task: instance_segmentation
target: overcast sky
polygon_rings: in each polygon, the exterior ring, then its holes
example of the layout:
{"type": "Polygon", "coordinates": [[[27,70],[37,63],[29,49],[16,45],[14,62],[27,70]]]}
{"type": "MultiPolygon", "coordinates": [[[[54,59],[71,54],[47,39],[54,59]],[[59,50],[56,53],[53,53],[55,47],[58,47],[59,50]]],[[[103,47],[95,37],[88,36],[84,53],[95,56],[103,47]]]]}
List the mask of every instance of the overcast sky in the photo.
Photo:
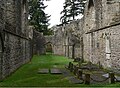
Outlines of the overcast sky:
{"type": "Polygon", "coordinates": [[[45,10],[46,13],[52,16],[49,18],[52,19],[48,22],[51,23],[50,27],[54,26],[55,25],[60,23],[60,17],[61,17],[60,13],[63,9],[63,4],[65,0],[52,0],[45,2],[45,5],[49,5],[48,6],[45,10]]]}

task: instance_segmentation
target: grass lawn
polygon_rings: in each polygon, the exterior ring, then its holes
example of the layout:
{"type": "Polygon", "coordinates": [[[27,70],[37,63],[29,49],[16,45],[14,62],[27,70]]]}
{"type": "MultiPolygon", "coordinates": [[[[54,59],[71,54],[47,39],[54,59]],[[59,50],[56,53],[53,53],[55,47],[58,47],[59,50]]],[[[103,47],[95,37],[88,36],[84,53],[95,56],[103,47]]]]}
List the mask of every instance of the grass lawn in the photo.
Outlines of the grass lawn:
{"type": "Polygon", "coordinates": [[[26,86],[31,87],[74,87],[85,86],[83,87],[88,86],[86,87],[91,86],[107,86],[105,87],[110,86],[120,86],[120,84],[119,83],[115,84],[105,85],[91,85],[77,84],[73,84],[68,81],[67,78],[65,78],[61,73],[61,75],[45,74],[39,74],[37,73],[39,68],[51,68],[55,67],[60,68],[64,68],[64,65],[67,64],[68,64],[68,62],[72,60],[69,59],[61,56],[57,56],[48,54],[49,55],[34,56],[31,62],[28,63],[24,65],[20,68],[14,73],[10,76],[6,78],[3,82],[0,82],[0,86],[3,87],[19,87],[17,86],[22,87],[28,87],[26,86]]]}

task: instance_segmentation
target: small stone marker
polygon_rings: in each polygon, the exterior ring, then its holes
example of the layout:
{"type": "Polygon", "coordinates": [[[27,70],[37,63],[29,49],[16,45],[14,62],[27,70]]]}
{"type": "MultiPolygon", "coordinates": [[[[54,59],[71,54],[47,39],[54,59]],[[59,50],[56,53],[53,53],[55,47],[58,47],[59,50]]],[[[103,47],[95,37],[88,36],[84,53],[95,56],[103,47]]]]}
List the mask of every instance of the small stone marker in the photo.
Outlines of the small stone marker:
{"type": "Polygon", "coordinates": [[[73,70],[73,64],[71,62],[70,68],[70,72],[74,71],[73,70]]]}
{"type": "Polygon", "coordinates": [[[90,74],[85,74],[85,84],[89,85],[90,83],[90,74]]]}
{"type": "Polygon", "coordinates": [[[62,71],[60,69],[54,68],[53,69],[52,68],[50,72],[52,73],[50,74],[62,74],[62,71]]]}
{"type": "Polygon", "coordinates": [[[38,73],[41,74],[48,74],[49,73],[49,69],[39,69],[38,73]]]}
{"type": "Polygon", "coordinates": [[[68,80],[72,83],[77,84],[82,84],[83,82],[84,81],[80,80],[73,76],[69,77],[68,76],[68,80]]]}
{"type": "Polygon", "coordinates": [[[79,67],[78,67],[74,65],[74,67],[73,71],[74,75],[77,75],[77,72],[79,67]]]}
{"type": "Polygon", "coordinates": [[[110,72],[109,74],[110,80],[109,79],[110,83],[115,83],[115,78],[114,73],[110,72]]]}
{"type": "Polygon", "coordinates": [[[80,79],[82,78],[83,73],[81,69],[78,69],[77,77],[80,79]]]}
{"type": "Polygon", "coordinates": [[[69,61],[68,69],[70,69],[70,67],[72,63],[70,62],[69,61]]]}

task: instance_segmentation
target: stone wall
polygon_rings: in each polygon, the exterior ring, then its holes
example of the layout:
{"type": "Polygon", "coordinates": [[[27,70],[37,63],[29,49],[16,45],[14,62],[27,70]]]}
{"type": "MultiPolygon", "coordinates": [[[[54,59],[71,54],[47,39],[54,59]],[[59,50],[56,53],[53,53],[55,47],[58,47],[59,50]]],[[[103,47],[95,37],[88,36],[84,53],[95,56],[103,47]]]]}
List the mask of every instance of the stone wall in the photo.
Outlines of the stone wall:
{"type": "Polygon", "coordinates": [[[120,48],[119,50],[120,44],[119,45],[120,40],[119,35],[120,34],[119,27],[120,29],[120,24],[117,24],[119,25],[109,27],[102,30],[98,30],[97,32],[93,32],[85,35],[88,37],[86,39],[88,40],[84,40],[84,46],[85,44],[84,51],[84,58],[87,60],[92,62],[96,64],[101,64],[103,67],[108,68],[119,69],[120,65],[119,66],[120,61],[119,57],[120,59],[119,53],[120,55],[120,48]]]}
{"type": "Polygon", "coordinates": [[[9,75],[17,69],[22,65],[28,62],[29,62],[32,57],[32,53],[31,40],[32,37],[29,36],[30,32],[30,31],[27,25],[27,14],[24,10],[28,11],[27,10],[27,0],[1,0],[0,3],[0,16],[1,14],[0,23],[0,80],[2,80],[4,78],[9,75]],[[23,11],[23,7],[24,5],[24,9],[23,11]]]}
{"type": "Polygon", "coordinates": [[[119,58],[120,49],[117,47],[119,47],[119,43],[120,41],[119,36],[120,18],[120,2],[116,0],[94,0],[88,0],[88,2],[86,6],[84,20],[84,27],[83,27],[85,34],[83,35],[84,47],[84,59],[88,61],[90,61],[96,64],[100,64],[105,68],[109,68],[118,69],[120,67],[119,62],[120,61],[119,58]]]}
{"type": "Polygon", "coordinates": [[[2,76],[2,64],[1,63],[4,49],[3,48],[3,37],[2,33],[5,26],[4,23],[5,25],[4,17],[5,19],[4,15],[4,11],[3,8],[5,7],[4,4],[5,3],[4,0],[1,0],[0,3],[0,79],[2,79],[1,74],[2,76]]]}
{"type": "Polygon", "coordinates": [[[75,58],[77,57],[81,58],[83,56],[82,53],[82,46],[83,42],[81,41],[82,37],[83,29],[82,31],[83,26],[82,28],[83,24],[82,26],[83,22],[83,19],[79,20],[77,20],[63,26],[54,27],[53,31],[54,30],[55,30],[53,38],[53,48],[54,54],[61,55],[71,58],[75,58]]]}
{"type": "Polygon", "coordinates": [[[53,30],[55,30],[54,33],[54,35],[52,39],[53,49],[53,53],[56,55],[63,55],[63,57],[65,53],[64,48],[65,47],[64,44],[64,34],[62,28],[63,27],[57,27],[53,30]]]}
{"type": "Polygon", "coordinates": [[[46,41],[45,38],[42,33],[39,32],[34,30],[33,33],[33,54],[35,55],[39,55],[47,53],[46,52],[45,45],[46,41]]]}
{"type": "Polygon", "coordinates": [[[86,61],[89,61],[96,64],[101,65],[105,68],[119,69],[120,67],[120,55],[119,57],[120,52],[119,45],[120,40],[119,36],[120,32],[119,30],[120,26],[120,1],[118,0],[87,0],[86,6],[85,7],[84,16],[81,20],[75,21],[60,27],[56,27],[55,36],[54,36],[57,41],[54,43],[58,45],[57,46],[54,51],[58,53],[55,54],[60,54],[68,57],[73,58],[73,56],[82,58],[86,61]],[[72,45],[76,44],[75,45],[75,46],[72,45]],[[73,52],[74,50],[74,54],[73,52]]]}

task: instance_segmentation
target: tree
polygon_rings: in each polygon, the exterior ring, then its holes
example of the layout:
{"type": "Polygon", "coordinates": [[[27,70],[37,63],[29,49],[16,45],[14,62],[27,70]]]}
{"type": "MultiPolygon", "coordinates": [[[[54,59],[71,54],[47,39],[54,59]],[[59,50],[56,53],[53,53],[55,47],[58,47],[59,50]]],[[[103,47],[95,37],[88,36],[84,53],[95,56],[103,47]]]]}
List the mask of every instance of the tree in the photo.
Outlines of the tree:
{"type": "Polygon", "coordinates": [[[60,13],[64,15],[60,18],[60,19],[63,25],[64,24],[68,23],[72,20],[75,20],[75,17],[79,15],[84,13],[84,8],[86,0],[65,0],[64,7],[63,5],[64,8],[62,12],[60,13]]]}
{"type": "Polygon", "coordinates": [[[45,0],[29,0],[29,12],[30,20],[29,21],[30,25],[33,25],[35,29],[36,30],[40,32],[43,32],[44,35],[48,35],[47,34],[49,30],[48,28],[49,24],[50,23],[48,23],[50,19],[48,18],[51,16],[47,16],[49,15],[45,13],[44,10],[47,6],[45,6],[43,2],[45,0]]]}
{"type": "Polygon", "coordinates": [[[65,0],[65,3],[63,3],[63,12],[62,10],[60,14],[62,14],[61,19],[60,17],[60,21],[63,23],[61,24],[66,24],[70,22],[68,12],[69,14],[69,8],[71,5],[71,0],[65,0]]]}

